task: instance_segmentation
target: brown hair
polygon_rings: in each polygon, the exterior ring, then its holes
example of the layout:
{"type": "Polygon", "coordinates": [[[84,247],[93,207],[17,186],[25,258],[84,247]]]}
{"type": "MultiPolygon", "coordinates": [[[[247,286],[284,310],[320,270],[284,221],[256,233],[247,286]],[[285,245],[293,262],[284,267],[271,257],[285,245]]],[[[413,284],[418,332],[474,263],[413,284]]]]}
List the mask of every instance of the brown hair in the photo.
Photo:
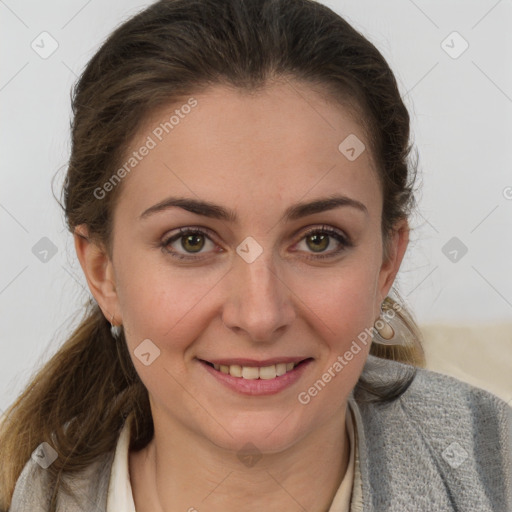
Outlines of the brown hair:
{"type": "MultiPolygon", "coordinates": [[[[311,0],[160,0],[118,27],[89,62],[73,90],[72,150],[63,191],[66,220],[71,234],[80,223],[87,226],[91,239],[103,245],[111,256],[112,213],[122,184],[98,200],[95,193],[115,172],[141,126],[152,112],[216,84],[224,84],[241,90],[252,91],[262,87],[271,80],[284,78],[324,88],[332,100],[351,104],[366,134],[377,169],[383,195],[382,230],[386,258],[388,237],[397,221],[408,216],[414,204],[413,185],[417,169],[409,161],[409,116],[401,98],[394,75],[382,55],[369,41],[329,8],[311,0]]],[[[154,435],[147,391],[135,371],[123,336],[117,344],[111,336],[109,323],[93,299],[88,300],[81,323],[57,352],[34,376],[24,391],[10,407],[0,428],[0,509],[9,508],[16,480],[33,450],[43,441],[49,442],[59,455],[48,471],[54,483],[51,510],[55,510],[55,500],[63,474],[79,471],[106,452],[114,449],[126,416],[133,411],[135,419],[132,431],[131,449],[143,448],[154,435]]],[[[412,346],[402,348],[371,345],[371,354],[421,366],[424,362],[419,329],[403,305],[397,313],[409,326],[413,339],[412,346]]],[[[396,396],[411,383],[412,373],[391,389],[373,391],[378,400],[385,400],[396,396]]],[[[385,301],[388,308],[396,304],[389,296],[385,301]]]]}

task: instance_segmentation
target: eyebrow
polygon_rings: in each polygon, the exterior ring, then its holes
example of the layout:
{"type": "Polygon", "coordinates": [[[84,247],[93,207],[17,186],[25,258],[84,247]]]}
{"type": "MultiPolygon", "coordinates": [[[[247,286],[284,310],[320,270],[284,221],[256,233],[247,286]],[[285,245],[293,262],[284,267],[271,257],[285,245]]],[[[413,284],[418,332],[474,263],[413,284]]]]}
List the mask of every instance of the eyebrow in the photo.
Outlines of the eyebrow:
{"type": "MultiPolygon", "coordinates": [[[[189,198],[169,197],[145,210],[139,217],[140,221],[154,214],[165,211],[173,207],[178,207],[190,212],[200,215],[212,218],[236,223],[239,217],[235,211],[213,203],[211,202],[189,198]]],[[[324,198],[320,198],[310,202],[304,202],[293,205],[287,208],[281,219],[283,221],[293,221],[307,216],[341,207],[351,207],[359,210],[368,215],[367,207],[359,201],[343,195],[335,195],[324,198]]]]}

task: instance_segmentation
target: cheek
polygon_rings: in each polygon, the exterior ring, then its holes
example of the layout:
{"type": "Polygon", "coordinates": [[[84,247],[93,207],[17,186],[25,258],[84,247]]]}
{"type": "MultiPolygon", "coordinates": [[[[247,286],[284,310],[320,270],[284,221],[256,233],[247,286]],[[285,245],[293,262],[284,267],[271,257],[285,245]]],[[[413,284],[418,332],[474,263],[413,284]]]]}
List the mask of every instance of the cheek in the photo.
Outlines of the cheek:
{"type": "MultiPolygon", "coordinates": [[[[336,272],[326,272],[324,277],[320,277],[297,280],[297,286],[300,282],[300,290],[297,295],[302,298],[305,306],[303,310],[309,324],[310,331],[319,341],[320,350],[319,354],[321,362],[316,373],[316,380],[311,382],[312,388],[303,390],[306,394],[305,399],[309,399],[326,387],[322,394],[324,400],[337,402],[341,396],[345,397],[356,384],[366,361],[370,349],[372,338],[371,328],[374,321],[375,294],[377,275],[372,266],[358,259],[339,267],[336,272]]],[[[315,409],[315,414],[322,414],[315,409]]]]}
{"type": "Polygon", "coordinates": [[[204,309],[210,302],[204,300],[214,288],[219,279],[219,274],[199,268],[181,269],[173,268],[159,257],[153,258],[139,258],[131,254],[118,264],[118,273],[119,283],[117,290],[128,345],[132,351],[145,339],[150,339],[160,348],[169,351],[182,351],[195,338],[199,336],[211,315],[210,309],[204,309]]]}
{"type": "Polygon", "coordinates": [[[357,271],[354,266],[344,272],[340,272],[338,276],[327,281],[328,285],[323,292],[314,287],[315,292],[308,291],[307,306],[312,309],[308,316],[311,332],[320,341],[319,364],[314,376],[300,392],[298,399],[301,404],[312,404],[312,408],[306,409],[311,417],[324,418],[329,416],[325,404],[339,404],[343,402],[357,383],[367,359],[372,339],[371,328],[373,321],[375,282],[368,278],[368,271],[357,271]]]}
{"type": "Polygon", "coordinates": [[[338,345],[341,350],[349,338],[356,337],[362,331],[373,324],[377,276],[368,266],[361,264],[347,264],[334,271],[330,269],[323,274],[314,275],[305,273],[296,280],[297,294],[305,306],[310,312],[308,316],[315,326],[315,330],[321,332],[326,340],[330,340],[330,344],[338,345]]]}

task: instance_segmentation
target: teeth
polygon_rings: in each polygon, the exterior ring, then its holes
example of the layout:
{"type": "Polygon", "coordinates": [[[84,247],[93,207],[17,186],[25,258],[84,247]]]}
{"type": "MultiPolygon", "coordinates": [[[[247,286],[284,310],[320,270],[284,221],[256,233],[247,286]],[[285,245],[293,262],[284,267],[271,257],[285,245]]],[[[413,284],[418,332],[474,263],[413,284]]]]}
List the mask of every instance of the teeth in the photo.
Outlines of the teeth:
{"type": "Polygon", "coordinates": [[[238,365],[231,365],[229,368],[229,372],[231,376],[238,377],[242,377],[243,372],[242,370],[242,366],[238,365]]]}
{"type": "Polygon", "coordinates": [[[257,367],[242,367],[242,377],[249,380],[258,379],[259,377],[259,368],[257,367]]]}
{"type": "MultiPolygon", "coordinates": [[[[287,364],[285,363],[280,363],[275,365],[276,367],[276,375],[279,376],[280,376],[286,373],[287,369],[287,364]]],[[[291,363],[292,365],[293,367],[293,363],[291,363]]]]}
{"type": "MultiPolygon", "coordinates": [[[[263,367],[259,369],[259,378],[261,379],[265,379],[266,380],[276,378],[277,374],[276,373],[276,365],[273,365],[269,366],[263,367]]],[[[256,373],[257,375],[258,373],[258,369],[256,368],[255,367],[256,373]]]]}
{"type": "Polygon", "coordinates": [[[261,379],[265,380],[272,379],[285,374],[293,369],[298,363],[277,363],[279,364],[262,367],[251,367],[236,365],[229,365],[231,366],[223,365],[213,364],[214,368],[222,373],[229,374],[232,376],[250,380],[261,379]]]}

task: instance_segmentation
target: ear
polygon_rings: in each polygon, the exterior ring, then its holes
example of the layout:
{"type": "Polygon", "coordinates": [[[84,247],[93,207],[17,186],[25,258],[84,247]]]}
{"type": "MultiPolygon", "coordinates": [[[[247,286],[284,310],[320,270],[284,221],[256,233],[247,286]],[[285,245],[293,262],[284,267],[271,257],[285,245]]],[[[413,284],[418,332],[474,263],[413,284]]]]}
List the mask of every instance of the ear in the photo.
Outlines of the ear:
{"type": "Polygon", "coordinates": [[[76,227],[74,233],[74,239],[75,249],[90,290],[107,320],[115,325],[121,325],[121,321],[113,266],[105,248],[90,239],[86,225],[83,224],[76,227]]]}
{"type": "Polygon", "coordinates": [[[409,241],[409,234],[410,230],[408,224],[407,219],[402,219],[395,224],[389,241],[388,250],[388,257],[383,262],[379,272],[378,286],[378,290],[380,297],[379,306],[388,294],[392,286],[399,269],[407,248],[409,241]]]}

